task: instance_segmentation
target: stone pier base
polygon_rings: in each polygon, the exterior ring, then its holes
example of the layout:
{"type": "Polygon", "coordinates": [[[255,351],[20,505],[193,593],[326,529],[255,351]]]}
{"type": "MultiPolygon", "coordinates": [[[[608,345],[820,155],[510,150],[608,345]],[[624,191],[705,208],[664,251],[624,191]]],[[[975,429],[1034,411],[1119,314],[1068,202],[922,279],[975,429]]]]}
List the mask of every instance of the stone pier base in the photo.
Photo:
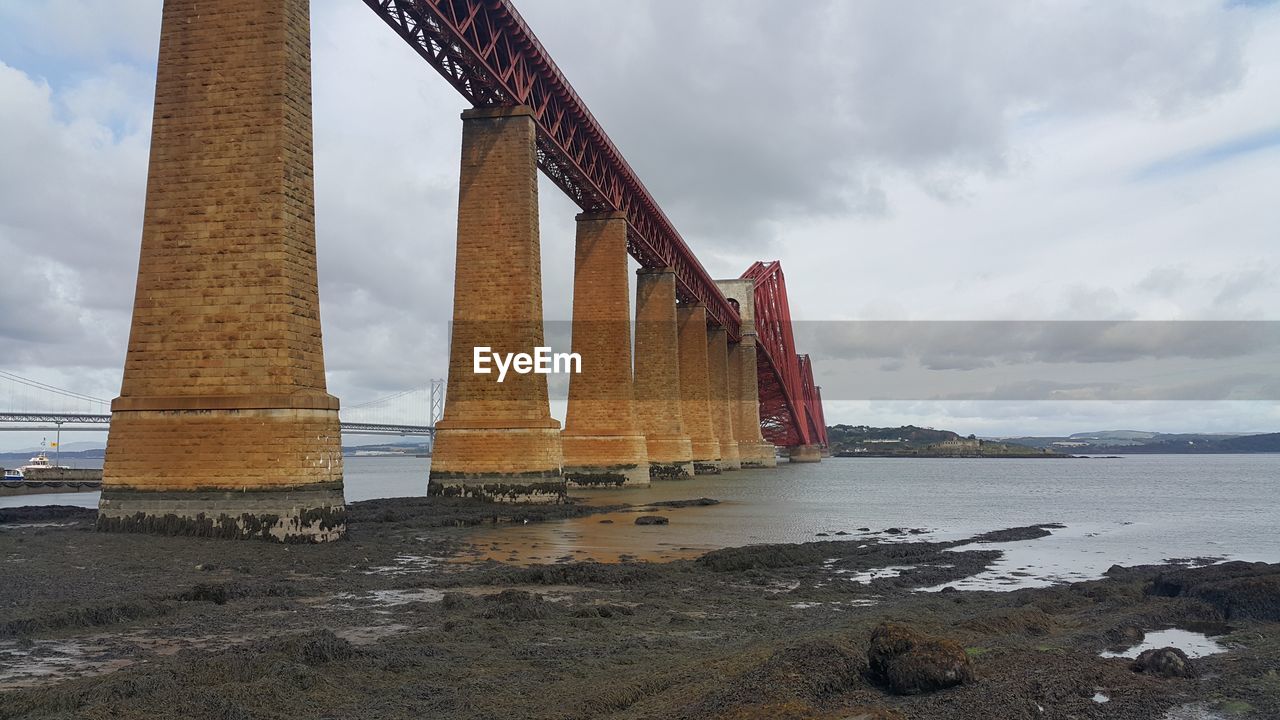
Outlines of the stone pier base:
{"type": "Polygon", "coordinates": [[[693,464],[695,475],[713,475],[723,473],[720,460],[701,461],[695,460],[693,464]]]}
{"type": "Polygon", "coordinates": [[[102,473],[99,530],[226,538],[250,538],[288,542],[321,542],[339,539],[345,531],[339,420],[336,400],[326,395],[314,394],[287,397],[167,398],[118,398],[113,404],[112,424],[102,473]],[[246,407],[255,404],[291,405],[295,407],[246,407]],[[215,405],[240,405],[240,409],[217,409],[215,405]],[[184,404],[187,409],[147,409],[154,407],[175,408],[184,404]]]}
{"type": "Polygon", "coordinates": [[[789,454],[790,462],[795,463],[815,463],[821,461],[822,454],[820,446],[816,445],[801,445],[789,448],[789,454]]]}
{"type": "Polygon", "coordinates": [[[689,439],[683,436],[649,436],[647,440],[650,478],[654,480],[679,480],[693,477],[695,470],[694,463],[691,457],[691,447],[689,439]]]}
{"type": "Polygon", "coordinates": [[[428,496],[471,498],[488,502],[535,504],[560,504],[565,502],[565,483],[559,473],[531,474],[521,476],[509,475],[466,476],[457,478],[439,477],[433,473],[428,486],[428,496]]]}
{"type": "Polygon", "coordinates": [[[776,449],[772,444],[764,443],[745,444],[740,442],[738,448],[742,468],[772,468],[777,466],[776,449]]]}
{"type": "Polygon", "coordinates": [[[565,460],[563,475],[568,487],[584,488],[650,485],[648,464],[639,462],[610,465],[593,459],[602,458],[646,458],[646,441],[642,435],[626,436],[609,435],[595,436],[562,434],[562,443],[565,460]],[[592,461],[578,466],[571,458],[584,458],[592,461]]]}
{"type": "Polygon", "coordinates": [[[460,428],[442,419],[438,424],[427,495],[472,498],[491,502],[510,503],[557,504],[565,502],[565,483],[561,473],[560,434],[557,422],[551,421],[544,427],[498,428],[460,428]]]}
{"type": "Polygon", "coordinates": [[[652,480],[683,480],[691,478],[695,473],[694,462],[655,462],[651,460],[649,467],[649,475],[652,480]]]}
{"type": "Polygon", "coordinates": [[[285,488],[226,491],[142,491],[105,488],[100,501],[97,528],[104,531],[148,533],[173,536],[193,536],[232,539],[255,539],[291,543],[317,543],[339,539],[345,531],[345,511],[342,484],[338,482],[285,488]]]}

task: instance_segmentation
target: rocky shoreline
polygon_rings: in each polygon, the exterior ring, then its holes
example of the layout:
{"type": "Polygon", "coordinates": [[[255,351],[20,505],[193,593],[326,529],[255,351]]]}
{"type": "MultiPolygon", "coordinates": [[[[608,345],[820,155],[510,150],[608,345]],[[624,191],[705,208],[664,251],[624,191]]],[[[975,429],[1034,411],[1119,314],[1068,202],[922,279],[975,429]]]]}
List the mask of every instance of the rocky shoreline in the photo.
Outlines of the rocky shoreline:
{"type": "MultiPolygon", "coordinates": [[[[1235,563],[1112,568],[1103,580],[1005,592],[969,591],[915,592],[920,587],[946,585],[987,569],[1000,555],[999,543],[1043,537],[1058,527],[1051,524],[1010,529],[952,542],[912,542],[908,532],[726,549],[675,562],[561,562],[524,568],[494,561],[472,562],[474,526],[547,521],[626,508],[577,505],[517,508],[440,498],[403,498],[351,504],[348,540],[326,545],[296,546],[93,532],[93,511],[75,508],[0,509],[0,718],[420,718],[1103,718],[1280,718],[1280,565],[1235,563]],[[1193,658],[1158,652],[1140,660],[1099,655],[1137,645],[1145,631],[1180,628],[1211,634],[1228,652],[1193,658]]],[[[711,500],[668,503],[661,513],[677,522],[711,500]]]]}

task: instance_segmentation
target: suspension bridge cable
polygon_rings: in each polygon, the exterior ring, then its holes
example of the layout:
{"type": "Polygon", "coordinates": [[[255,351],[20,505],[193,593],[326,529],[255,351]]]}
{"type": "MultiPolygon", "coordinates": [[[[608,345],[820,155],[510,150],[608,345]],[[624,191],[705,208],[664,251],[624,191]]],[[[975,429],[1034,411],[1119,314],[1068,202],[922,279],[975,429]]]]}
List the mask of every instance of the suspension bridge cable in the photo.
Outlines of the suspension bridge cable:
{"type": "Polygon", "coordinates": [[[91,396],[57,387],[19,376],[7,371],[0,370],[0,376],[23,385],[66,397],[95,403],[108,404],[108,400],[91,396]]]}
{"type": "Polygon", "coordinates": [[[391,395],[361,403],[349,405],[350,409],[364,408],[392,401],[406,396],[416,392],[427,390],[429,386],[424,385],[395,393],[391,395]]]}

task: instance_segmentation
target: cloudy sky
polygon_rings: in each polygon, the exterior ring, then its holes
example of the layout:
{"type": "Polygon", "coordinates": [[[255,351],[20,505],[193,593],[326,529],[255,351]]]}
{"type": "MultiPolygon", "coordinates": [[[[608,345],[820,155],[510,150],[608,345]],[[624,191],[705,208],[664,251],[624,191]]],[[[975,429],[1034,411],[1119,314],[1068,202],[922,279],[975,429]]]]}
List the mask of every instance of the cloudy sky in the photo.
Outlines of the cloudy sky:
{"type": "MultiPolygon", "coordinates": [[[[1213,0],[888,2],[517,0],[529,24],[714,276],[735,277],[755,259],[782,260],[803,350],[812,351],[830,422],[927,425],[983,434],[1050,434],[1119,427],[1175,431],[1280,431],[1280,404],[1274,380],[1280,297],[1280,4],[1213,0]],[[1235,321],[1205,353],[1203,327],[1170,321],[1235,321]]],[[[108,399],[118,393],[140,238],[160,11],[160,0],[48,0],[0,5],[0,370],[108,399]]],[[[359,0],[312,0],[319,276],[330,390],[350,405],[443,377],[451,292],[462,99],[359,0]]],[[[544,286],[548,319],[570,317],[574,207],[545,179],[541,186],[544,286]]],[[[31,444],[9,433],[0,447],[31,444]]]]}

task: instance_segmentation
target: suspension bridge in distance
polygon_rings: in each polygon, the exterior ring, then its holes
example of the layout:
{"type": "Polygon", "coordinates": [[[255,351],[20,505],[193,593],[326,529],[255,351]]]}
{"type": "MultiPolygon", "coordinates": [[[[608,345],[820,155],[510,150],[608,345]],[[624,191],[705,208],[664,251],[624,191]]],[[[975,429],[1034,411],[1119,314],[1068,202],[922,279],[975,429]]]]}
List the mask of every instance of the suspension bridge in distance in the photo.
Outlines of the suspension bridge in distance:
{"type": "MultiPolygon", "coordinates": [[[[46,384],[5,371],[0,370],[0,431],[107,431],[111,420],[110,401],[46,384]]],[[[434,439],[435,425],[443,413],[445,385],[444,379],[432,379],[428,385],[408,389],[369,401],[356,404],[342,410],[340,426],[343,433],[369,435],[422,436],[434,439]]]]}

